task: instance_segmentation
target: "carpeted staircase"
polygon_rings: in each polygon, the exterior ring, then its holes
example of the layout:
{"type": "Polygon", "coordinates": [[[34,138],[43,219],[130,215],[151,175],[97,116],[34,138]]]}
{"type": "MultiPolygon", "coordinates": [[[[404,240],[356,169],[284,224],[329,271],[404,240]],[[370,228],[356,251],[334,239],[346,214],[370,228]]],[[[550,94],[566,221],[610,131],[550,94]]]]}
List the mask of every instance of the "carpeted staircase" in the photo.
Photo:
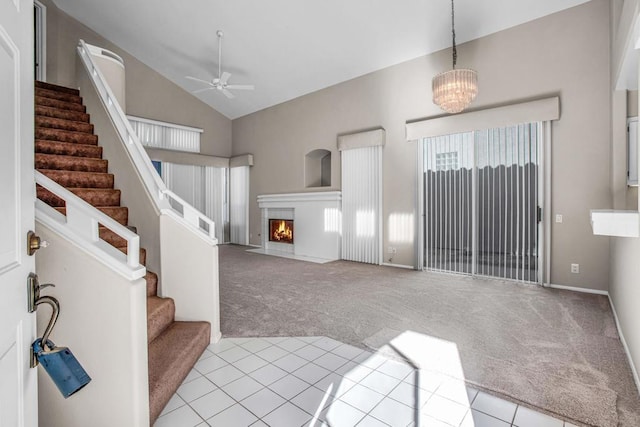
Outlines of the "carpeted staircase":
{"type": "MultiPolygon", "coordinates": [[[[114,175],[108,172],[108,160],[102,159],[102,148],[98,144],[98,140],[78,90],[37,81],[35,85],[35,168],[39,171],[122,224],[128,226],[128,209],[120,204],[120,190],[114,188],[114,175]]],[[[150,418],[152,424],[210,342],[210,324],[206,322],[183,322],[174,320],[175,309],[174,300],[157,296],[158,276],[148,270],[145,277],[147,284],[147,311],[150,418]]],[[[64,201],[42,187],[37,186],[37,197],[64,214],[64,201]]],[[[126,254],[126,242],[112,231],[100,226],[100,237],[126,254]]],[[[146,249],[140,249],[140,261],[144,266],[146,259],[146,249]]]]}

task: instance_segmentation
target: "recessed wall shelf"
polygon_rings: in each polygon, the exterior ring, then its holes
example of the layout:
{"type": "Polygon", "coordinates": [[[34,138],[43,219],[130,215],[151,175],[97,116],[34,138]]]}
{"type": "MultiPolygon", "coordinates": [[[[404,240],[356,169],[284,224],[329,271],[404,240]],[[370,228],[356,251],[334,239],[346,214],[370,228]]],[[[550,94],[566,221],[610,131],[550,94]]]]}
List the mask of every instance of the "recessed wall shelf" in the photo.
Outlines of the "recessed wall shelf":
{"type": "Polygon", "coordinates": [[[324,149],[317,149],[312,151],[311,151],[305,155],[305,185],[307,188],[322,187],[331,187],[331,151],[324,149]]]}

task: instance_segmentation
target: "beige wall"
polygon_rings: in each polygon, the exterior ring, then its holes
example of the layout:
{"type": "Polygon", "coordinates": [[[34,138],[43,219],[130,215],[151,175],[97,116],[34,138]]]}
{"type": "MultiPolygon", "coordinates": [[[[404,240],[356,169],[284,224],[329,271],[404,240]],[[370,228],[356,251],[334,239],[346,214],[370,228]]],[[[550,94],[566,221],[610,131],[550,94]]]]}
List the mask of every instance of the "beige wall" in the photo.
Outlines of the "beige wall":
{"type": "Polygon", "coordinates": [[[627,99],[627,117],[634,117],[638,116],[638,90],[633,90],[631,91],[626,91],[627,99]]]}
{"type": "Polygon", "coordinates": [[[627,346],[637,386],[640,386],[637,373],[640,369],[640,312],[640,261],[640,238],[611,238],[612,242],[611,259],[611,274],[610,297],[618,318],[621,333],[627,346]]]}
{"type": "Polygon", "coordinates": [[[220,323],[220,313],[218,247],[216,243],[204,238],[181,222],[176,220],[176,216],[169,214],[161,214],[160,219],[160,230],[162,263],[160,293],[162,297],[172,298],[175,303],[175,320],[180,321],[208,321],[211,326],[211,342],[215,343],[221,338],[220,323]]]}
{"type": "MultiPolygon", "coordinates": [[[[640,368],[640,292],[640,262],[640,238],[621,238],[611,237],[610,269],[611,268],[609,292],[611,303],[617,316],[620,334],[627,348],[636,385],[640,386],[638,375],[640,368]]],[[[612,117],[611,160],[612,164],[611,187],[614,208],[621,210],[638,210],[638,188],[626,186],[627,156],[627,137],[626,118],[638,116],[638,91],[613,91],[612,96],[612,117]]],[[[631,19],[615,13],[621,9],[622,0],[613,0],[612,5],[613,19],[612,34],[622,33],[623,35],[616,37],[612,45],[612,66],[615,71],[625,59],[615,53],[623,51],[627,43],[634,40],[632,34],[629,30],[631,19]]],[[[628,9],[637,9],[639,0],[626,0],[624,6],[628,9]]],[[[615,73],[612,77],[611,87],[615,87],[617,82],[615,73]]]]}
{"type": "MultiPolygon", "coordinates": [[[[36,221],[36,233],[50,245],[36,254],[36,268],[40,276],[57,285],[54,290],[46,293],[54,296],[60,301],[60,314],[50,339],[59,346],[69,348],[92,379],[86,387],[68,399],[64,399],[53,382],[40,366],[38,377],[38,396],[40,425],[51,427],[119,426],[149,426],[149,406],[146,301],[146,282],[143,278],[132,280],[126,279],[104,263],[48,227],[36,221]]],[[[37,311],[38,331],[43,331],[52,311],[48,307],[37,311]]]]}
{"type": "Polygon", "coordinates": [[[220,113],[179,87],[129,54],[102,37],[57,8],[51,0],[41,0],[47,8],[47,78],[49,82],[76,88],[76,74],[75,63],[77,59],[76,48],[79,39],[83,39],[87,42],[113,51],[124,59],[126,70],[126,112],[132,115],[196,127],[204,129],[201,139],[201,153],[205,154],[226,157],[231,157],[231,121],[220,113]]]}
{"type": "MultiPolygon", "coordinates": [[[[479,70],[480,93],[472,108],[477,109],[554,95],[561,98],[561,119],[553,124],[552,211],[564,215],[563,224],[552,224],[552,284],[607,290],[609,275],[609,239],[595,236],[591,233],[589,209],[611,207],[609,147],[611,115],[609,81],[610,42],[609,31],[609,1],[595,0],[586,4],[459,46],[459,67],[469,66],[479,70]],[[570,263],[580,263],[581,274],[570,274],[570,263]]],[[[387,143],[384,149],[384,247],[389,246],[388,219],[394,213],[415,214],[416,162],[416,145],[405,142],[405,121],[441,114],[431,101],[431,77],[450,67],[450,49],[392,67],[304,96],[233,121],[233,154],[252,152],[256,161],[251,173],[250,222],[251,243],[259,244],[260,216],[256,201],[258,194],[304,191],[304,153],[321,147],[332,151],[332,189],[340,189],[340,156],[336,148],[336,135],[382,126],[386,131],[387,143]]],[[[398,249],[393,263],[413,265],[415,243],[393,244],[398,249]]]]}

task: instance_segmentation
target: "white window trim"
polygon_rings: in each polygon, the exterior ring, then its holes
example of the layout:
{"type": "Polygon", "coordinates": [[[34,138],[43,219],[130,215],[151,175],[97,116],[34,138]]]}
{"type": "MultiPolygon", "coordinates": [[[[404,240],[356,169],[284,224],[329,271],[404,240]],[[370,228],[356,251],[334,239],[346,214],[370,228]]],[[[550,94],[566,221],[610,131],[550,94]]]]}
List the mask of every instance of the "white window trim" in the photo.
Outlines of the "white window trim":
{"type": "Polygon", "coordinates": [[[631,186],[638,187],[638,116],[634,117],[627,118],[627,138],[626,142],[627,168],[627,186],[631,186]],[[630,174],[634,173],[634,177],[630,174]]]}
{"type": "Polygon", "coordinates": [[[35,42],[39,47],[36,51],[39,55],[35,58],[38,63],[38,72],[35,78],[41,81],[46,81],[47,63],[46,59],[47,57],[46,45],[47,35],[47,27],[46,23],[47,9],[45,5],[38,0],[34,0],[34,7],[36,8],[38,21],[36,23],[39,27],[40,32],[35,34],[36,39],[35,42]]]}

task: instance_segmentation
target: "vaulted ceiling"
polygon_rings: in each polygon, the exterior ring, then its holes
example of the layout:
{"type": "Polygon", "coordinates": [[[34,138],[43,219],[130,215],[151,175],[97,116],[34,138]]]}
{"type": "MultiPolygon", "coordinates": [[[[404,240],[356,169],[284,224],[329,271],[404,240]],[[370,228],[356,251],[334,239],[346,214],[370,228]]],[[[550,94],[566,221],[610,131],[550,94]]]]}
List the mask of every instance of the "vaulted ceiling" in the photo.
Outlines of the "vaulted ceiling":
{"type": "MultiPolygon", "coordinates": [[[[195,0],[186,1],[128,0],[53,0],[59,8],[133,55],[187,91],[203,88],[202,84],[184,78],[188,75],[210,80],[217,75],[218,63],[216,30],[224,30],[222,69],[232,73],[230,84],[255,84],[255,91],[235,91],[236,99],[227,99],[221,92],[211,90],[194,95],[228,117],[233,119],[338,83],[451,46],[451,31],[450,2],[446,0],[195,0]]],[[[459,44],[589,1],[583,0],[456,0],[456,35],[459,44]]]]}

